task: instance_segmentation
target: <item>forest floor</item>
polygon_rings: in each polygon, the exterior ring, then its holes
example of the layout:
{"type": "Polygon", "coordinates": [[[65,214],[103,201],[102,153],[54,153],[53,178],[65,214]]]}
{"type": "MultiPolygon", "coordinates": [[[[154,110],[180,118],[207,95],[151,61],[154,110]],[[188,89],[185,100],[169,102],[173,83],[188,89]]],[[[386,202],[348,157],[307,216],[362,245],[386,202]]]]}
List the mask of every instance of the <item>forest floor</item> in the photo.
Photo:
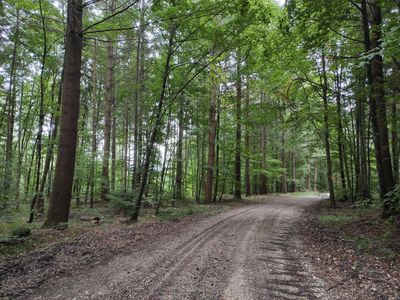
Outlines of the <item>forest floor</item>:
{"type": "MultiPolygon", "coordinates": [[[[196,215],[172,217],[165,221],[146,220],[138,224],[128,225],[118,222],[105,226],[97,226],[72,234],[62,231],[60,239],[37,249],[5,258],[0,264],[0,299],[236,299],[396,299],[399,276],[393,269],[398,261],[386,258],[373,258],[356,255],[352,244],[343,242],[338,230],[321,222],[330,213],[321,204],[321,195],[301,195],[250,197],[241,202],[228,203],[196,215]],[[366,274],[359,265],[366,263],[368,272],[378,270],[382,273],[366,274]],[[381,276],[373,280],[375,285],[367,284],[371,280],[368,276],[381,276]],[[354,279],[354,268],[359,279],[354,279]]],[[[56,235],[54,231],[39,231],[45,235],[56,235]]]]}
{"type": "Polygon", "coordinates": [[[332,299],[382,299],[395,300],[400,299],[400,233],[395,224],[380,218],[380,202],[377,206],[365,207],[360,204],[338,203],[338,209],[329,209],[327,200],[308,207],[304,215],[304,219],[297,228],[303,242],[301,246],[305,257],[310,261],[317,277],[322,279],[327,283],[326,296],[332,299]]]}

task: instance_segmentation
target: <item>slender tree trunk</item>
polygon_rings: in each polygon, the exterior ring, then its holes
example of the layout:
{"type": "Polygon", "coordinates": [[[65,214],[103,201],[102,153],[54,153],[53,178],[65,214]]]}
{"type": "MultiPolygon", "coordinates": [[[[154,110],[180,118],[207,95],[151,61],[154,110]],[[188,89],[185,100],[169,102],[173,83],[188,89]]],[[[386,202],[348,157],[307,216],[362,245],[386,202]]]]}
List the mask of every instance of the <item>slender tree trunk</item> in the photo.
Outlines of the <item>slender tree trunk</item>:
{"type": "MultiPolygon", "coordinates": [[[[247,197],[251,195],[251,191],[250,172],[250,127],[247,123],[246,127],[245,136],[245,147],[246,151],[245,162],[245,187],[246,195],[247,197]]],[[[250,80],[248,75],[246,78],[246,82],[247,86],[246,87],[245,108],[245,118],[248,123],[249,118],[250,100],[250,86],[249,82],[250,80]]]]}
{"type": "Polygon", "coordinates": [[[216,124],[216,116],[217,96],[218,98],[217,91],[217,84],[216,79],[215,68],[211,68],[211,97],[209,113],[209,124],[208,147],[208,155],[207,174],[205,186],[205,194],[204,203],[208,204],[212,203],[213,183],[214,178],[213,173],[214,173],[215,153],[216,124]]]}
{"type": "Polygon", "coordinates": [[[50,140],[46,155],[42,178],[39,189],[39,194],[38,192],[39,197],[37,203],[40,203],[38,212],[42,213],[41,210],[44,209],[44,191],[50,169],[51,163],[53,159],[54,147],[57,138],[59,121],[59,111],[61,104],[63,79],[64,75],[62,70],[61,75],[60,84],[58,93],[58,97],[56,110],[57,111],[53,112],[52,119],[54,119],[53,127],[51,133],[50,140]]]}
{"type": "Polygon", "coordinates": [[[307,160],[307,166],[306,183],[306,187],[307,191],[311,191],[311,169],[310,162],[311,161],[307,160]]]}
{"type": "Polygon", "coordinates": [[[265,172],[267,171],[267,130],[265,126],[262,126],[261,131],[261,148],[262,152],[261,171],[262,171],[260,175],[260,194],[268,194],[267,177],[265,172]]]}
{"type": "Polygon", "coordinates": [[[220,170],[219,166],[220,162],[220,124],[221,104],[221,97],[217,96],[217,115],[216,136],[216,162],[215,164],[216,168],[215,183],[213,199],[213,202],[216,202],[217,200],[219,185],[219,180],[220,170]]]}
{"type": "Polygon", "coordinates": [[[98,120],[97,116],[98,112],[97,87],[97,46],[96,41],[94,43],[92,67],[92,72],[91,76],[92,84],[91,96],[92,104],[92,120],[91,151],[91,157],[90,180],[90,189],[89,204],[90,208],[93,208],[94,198],[95,182],[95,178],[97,147],[97,124],[98,120]]]}
{"type": "MultiPolygon", "coordinates": [[[[42,22],[43,32],[43,49],[41,65],[40,80],[40,92],[39,115],[38,130],[36,140],[37,138],[37,153],[35,187],[35,193],[33,198],[31,202],[30,210],[30,214],[29,218],[28,223],[32,223],[34,216],[34,209],[37,201],[42,198],[39,192],[40,185],[42,156],[42,142],[43,128],[45,115],[44,108],[45,86],[45,80],[44,76],[47,54],[47,36],[45,26],[45,18],[43,14],[42,4],[42,0],[39,0],[40,13],[42,22]]],[[[44,214],[44,203],[40,203],[39,207],[37,209],[39,214],[44,214]]]]}
{"type": "Polygon", "coordinates": [[[241,199],[241,142],[242,130],[241,121],[242,123],[241,116],[242,87],[241,70],[241,57],[240,50],[238,50],[237,55],[237,68],[236,89],[237,93],[236,98],[236,135],[235,154],[234,175],[235,173],[234,181],[235,185],[234,190],[234,199],[239,200],[241,199]]]}
{"type": "Polygon", "coordinates": [[[398,118],[397,103],[397,99],[392,101],[391,108],[391,124],[392,122],[391,131],[391,140],[393,163],[393,167],[394,179],[396,184],[399,184],[399,151],[398,130],[398,123],[399,125],[398,118]]]}
{"type": "Polygon", "coordinates": [[[281,134],[281,165],[282,169],[281,182],[281,193],[285,194],[287,193],[287,189],[286,170],[286,164],[285,145],[285,133],[284,129],[282,129],[281,134]]]}
{"type": "Polygon", "coordinates": [[[296,186],[296,152],[294,151],[293,150],[291,154],[292,158],[292,165],[291,163],[292,169],[292,183],[291,190],[292,192],[296,192],[297,187],[296,186]]]}
{"type": "Polygon", "coordinates": [[[329,190],[329,194],[330,204],[331,208],[335,208],[336,204],[334,190],[332,168],[331,152],[330,147],[330,135],[329,122],[328,115],[329,117],[328,102],[328,82],[326,68],[326,58],[324,52],[321,57],[322,63],[322,75],[323,89],[324,119],[324,136],[325,148],[327,163],[327,175],[329,190]]]}
{"type": "Polygon", "coordinates": [[[144,164],[142,174],[142,179],[135,205],[134,211],[130,220],[137,221],[139,214],[142,200],[146,186],[147,182],[148,174],[151,158],[153,151],[155,141],[161,124],[163,115],[162,113],[164,104],[167,85],[168,77],[170,72],[170,68],[171,58],[173,53],[173,49],[175,32],[176,28],[174,26],[170,31],[169,35],[169,39],[165,64],[163,73],[162,77],[162,81],[159,100],[158,102],[155,122],[153,126],[146,150],[144,164]]]}
{"type": "Polygon", "coordinates": [[[4,172],[3,185],[1,198],[3,198],[3,202],[2,204],[3,208],[6,208],[11,197],[11,192],[13,177],[13,148],[14,126],[15,116],[16,100],[16,86],[15,82],[17,61],[17,51],[19,43],[19,11],[17,8],[16,13],[16,21],[13,38],[14,42],[11,61],[10,70],[10,76],[6,102],[7,110],[7,126],[6,145],[5,149],[4,172]]]}
{"type": "Polygon", "coordinates": [[[81,34],[82,28],[82,0],[68,0],[67,27],[65,40],[64,69],[64,78],[62,94],[62,106],[60,120],[60,136],[53,188],[51,196],[46,220],[43,227],[55,227],[61,223],[67,223],[69,214],[72,188],[74,173],[77,139],[77,130],[79,114],[80,90],[80,85],[82,53],[82,38],[81,34]]]}
{"type": "MultiPolygon", "coordinates": [[[[368,139],[366,135],[366,111],[365,104],[367,101],[366,97],[360,95],[356,95],[356,160],[356,194],[357,199],[369,199],[368,175],[367,152],[367,147],[368,139]]],[[[364,80],[362,80],[362,86],[365,86],[364,80]]]]}
{"type": "Polygon", "coordinates": [[[163,194],[166,171],[167,163],[167,158],[169,147],[169,142],[171,127],[171,109],[169,109],[168,119],[167,124],[165,139],[164,147],[163,162],[160,177],[159,189],[158,194],[158,200],[155,213],[157,216],[161,206],[163,198],[163,194]]]}
{"type": "Polygon", "coordinates": [[[116,146],[117,148],[116,141],[116,133],[117,129],[116,122],[117,122],[116,117],[116,99],[114,95],[113,97],[112,110],[112,119],[111,146],[111,191],[115,191],[116,177],[116,146]]]}
{"type": "Polygon", "coordinates": [[[338,144],[339,165],[340,171],[340,176],[343,201],[348,199],[347,195],[346,180],[344,166],[344,160],[345,150],[343,136],[342,112],[341,95],[341,74],[338,72],[336,76],[336,91],[337,117],[338,144]]]}
{"type": "Polygon", "coordinates": [[[128,178],[129,174],[128,170],[129,162],[129,122],[129,111],[130,113],[129,106],[130,108],[128,97],[125,102],[124,113],[124,146],[123,173],[123,189],[124,193],[127,193],[128,185],[128,178]]]}
{"type": "Polygon", "coordinates": [[[141,176],[142,168],[142,113],[141,102],[143,98],[144,88],[144,44],[145,46],[144,37],[145,28],[144,19],[144,1],[142,0],[139,3],[140,16],[137,40],[136,57],[136,92],[134,106],[134,146],[133,163],[132,186],[133,189],[138,189],[140,185],[142,174],[141,176]]]}
{"type": "Polygon", "coordinates": [[[108,201],[108,194],[110,190],[109,165],[110,154],[111,136],[111,126],[112,108],[112,104],[114,100],[114,65],[113,42],[109,41],[107,43],[107,77],[106,94],[104,106],[104,139],[103,152],[102,175],[102,185],[100,198],[104,201],[108,201]]]}
{"type": "MultiPolygon", "coordinates": [[[[24,83],[22,83],[21,90],[20,100],[18,112],[18,140],[17,147],[18,151],[17,156],[16,173],[15,178],[15,198],[17,202],[17,207],[19,206],[20,190],[21,171],[23,159],[23,143],[24,137],[26,133],[26,127],[23,121],[22,115],[24,94],[24,83]]],[[[26,115],[29,116],[30,114],[31,106],[31,102],[29,105],[28,111],[26,115]]]]}
{"type": "Polygon", "coordinates": [[[183,97],[179,97],[178,121],[178,136],[176,152],[176,168],[175,187],[174,200],[178,201],[182,201],[182,192],[183,170],[183,143],[184,121],[183,119],[184,115],[184,101],[183,97]]]}
{"type": "Polygon", "coordinates": [[[318,163],[317,159],[314,159],[314,192],[318,192],[318,163]]]}

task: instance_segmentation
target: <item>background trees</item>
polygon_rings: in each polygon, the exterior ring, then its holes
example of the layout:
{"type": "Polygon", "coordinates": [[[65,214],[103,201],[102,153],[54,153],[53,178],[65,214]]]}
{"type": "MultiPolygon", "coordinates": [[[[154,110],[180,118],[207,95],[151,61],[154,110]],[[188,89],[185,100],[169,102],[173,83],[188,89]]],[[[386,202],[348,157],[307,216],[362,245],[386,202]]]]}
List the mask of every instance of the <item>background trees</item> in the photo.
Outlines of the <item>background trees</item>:
{"type": "MultiPolygon", "coordinates": [[[[398,183],[399,173],[398,112],[399,78],[399,29],[397,25],[398,5],[391,1],[288,1],[287,7],[280,7],[273,1],[119,1],[69,2],[67,7],[49,0],[40,1],[8,1],[4,5],[1,17],[2,29],[0,102],[0,128],[3,162],[1,170],[1,207],[4,212],[27,206],[32,220],[48,209],[47,226],[67,221],[71,198],[74,206],[100,206],[108,202],[130,208],[132,219],[137,219],[142,205],[159,207],[192,201],[212,203],[233,194],[238,200],[243,195],[290,192],[316,189],[330,192],[332,207],[336,200],[369,200],[379,192],[381,198],[398,183]]],[[[394,214],[393,203],[387,201],[384,210],[386,216],[394,214]]]]}

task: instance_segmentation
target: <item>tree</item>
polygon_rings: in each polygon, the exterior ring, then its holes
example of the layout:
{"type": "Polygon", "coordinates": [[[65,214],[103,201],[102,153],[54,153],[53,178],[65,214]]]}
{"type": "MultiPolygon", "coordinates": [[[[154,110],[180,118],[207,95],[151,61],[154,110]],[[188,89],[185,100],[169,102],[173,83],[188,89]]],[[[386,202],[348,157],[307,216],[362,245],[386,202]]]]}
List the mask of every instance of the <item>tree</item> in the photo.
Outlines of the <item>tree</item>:
{"type": "Polygon", "coordinates": [[[71,194],[74,174],[77,139],[77,129],[79,113],[81,65],[82,59],[81,55],[82,51],[82,38],[81,34],[82,28],[82,0],[69,0],[67,11],[67,24],[65,40],[64,69],[64,77],[62,89],[62,95],[60,125],[60,135],[52,194],[50,199],[48,211],[43,227],[55,227],[62,223],[67,223],[70,209],[71,194]]]}

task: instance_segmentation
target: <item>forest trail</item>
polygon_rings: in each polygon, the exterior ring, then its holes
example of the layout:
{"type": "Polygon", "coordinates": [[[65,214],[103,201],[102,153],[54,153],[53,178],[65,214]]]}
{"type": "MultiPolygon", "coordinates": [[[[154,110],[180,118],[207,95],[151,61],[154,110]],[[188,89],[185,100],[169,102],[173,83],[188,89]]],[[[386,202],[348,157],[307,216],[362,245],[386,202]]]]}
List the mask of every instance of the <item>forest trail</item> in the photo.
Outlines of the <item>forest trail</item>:
{"type": "Polygon", "coordinates": [[[322,297],[323,284],[313,277],[300,253],[296,251],[298,241],[295,234],[295,226],[306,206],[316,203],[320,198],[314,197],[301,198],[289,197],[277,197],[239,208],[189,224],[185,228],[135,244],[130,254],[113,257],[107,264],[97,266],[73,276],[63,277],[44,285],[33,299],[253,299],[314,299],[322,297]]]}

